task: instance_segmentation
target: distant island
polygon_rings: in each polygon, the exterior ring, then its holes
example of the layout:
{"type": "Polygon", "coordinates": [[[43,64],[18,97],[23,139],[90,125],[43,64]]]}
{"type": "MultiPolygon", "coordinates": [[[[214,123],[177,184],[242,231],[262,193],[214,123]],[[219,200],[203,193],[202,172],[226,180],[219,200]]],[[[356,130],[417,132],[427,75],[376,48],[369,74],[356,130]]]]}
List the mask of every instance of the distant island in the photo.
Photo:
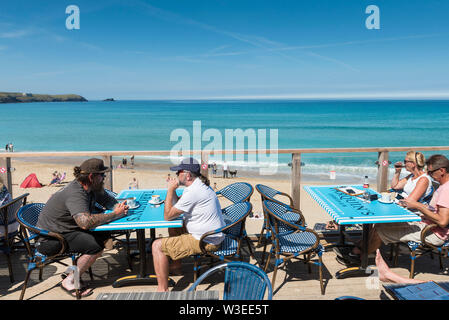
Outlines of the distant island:
{"type": "Polygon", "coordinates": [[[79,101],[80,102],[86,101],[88,100],[79,95],[73,94],[52,95],[44,94],[19,93],[10,92],[0,92],[0,103],[15,103],[38,102],[75,102],[79,101]]]}
{"type": "Polygon", "coordinates": [[[108,99],[104,99],[103,101],[115,101],[114,98],[106,98],[108,99]]]}

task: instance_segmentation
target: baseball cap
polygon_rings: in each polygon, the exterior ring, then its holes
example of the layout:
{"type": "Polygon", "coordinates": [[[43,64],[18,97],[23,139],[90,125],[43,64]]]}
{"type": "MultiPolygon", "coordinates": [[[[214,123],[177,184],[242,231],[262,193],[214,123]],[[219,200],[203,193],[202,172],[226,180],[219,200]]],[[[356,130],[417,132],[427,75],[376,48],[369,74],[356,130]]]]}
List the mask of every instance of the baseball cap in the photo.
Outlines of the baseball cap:
{"type": "Polygon", "coordinates": [[[85,160],[80,166],[81,173],[85,174],[86,173],[102,173],[111,171],[111,168],[104,166],[104,164],[103,160],[95,158],[90,158],[92,159],[85,160]]]}
{"type": "Polygon", "coordinates": [[[171,172],[172,171],[175,171],[184,170],[196,173],[199,173],[200,171],[200,165],[196,159],[190,157],[182,160],[180,164],[177,166],[170,167],[171,172]]]}

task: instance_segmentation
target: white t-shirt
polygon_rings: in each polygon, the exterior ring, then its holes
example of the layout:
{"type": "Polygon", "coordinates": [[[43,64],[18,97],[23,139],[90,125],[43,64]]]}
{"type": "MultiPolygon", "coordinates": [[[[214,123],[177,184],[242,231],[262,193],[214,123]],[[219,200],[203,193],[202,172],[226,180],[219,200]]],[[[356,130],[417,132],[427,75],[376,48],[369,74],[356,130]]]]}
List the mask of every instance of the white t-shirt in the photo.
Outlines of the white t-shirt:
{"type": "MultiPolygon", "coordinates": [[[[190,186],[185,188],[181,197],[174,206],[178,209],[184,212],[184,218],[186,229],[195,239],[199,240],[204,233],[215,230],[224,226],[225,226],[219,201],[215,193],[211,187],[207,186],[197,177],[190,186]]],[[[222,232],[208,237],[204,240],[209,243],[217,245],[225,238],[222,232]]]]}
{"type": "Polygon", "coordinates": [[[427,188],[425,192],[422,197],[418,200],[418,202],[422,202],[422,200],[432,193],[433,189],[431,178],[426,174],[422,174],[422,175],[415,179],[413,179],[413,175],[412,175],[407,179],[407,183],[405,185],[403,189],[407,196],[411,194],[415,188],[419,179],[424,178],[424,177],[428,179],[429,183],[427,188]]]}

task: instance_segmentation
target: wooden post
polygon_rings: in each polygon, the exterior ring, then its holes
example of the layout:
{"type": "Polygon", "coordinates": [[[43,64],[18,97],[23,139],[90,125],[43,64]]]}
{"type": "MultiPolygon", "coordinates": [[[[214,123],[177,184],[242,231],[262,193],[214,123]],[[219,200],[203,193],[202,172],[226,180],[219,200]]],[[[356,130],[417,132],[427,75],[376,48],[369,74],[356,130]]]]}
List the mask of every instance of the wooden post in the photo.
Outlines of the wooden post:
{"type": "Polygon", "coordinates": [[[388,187],[388,178],[389,156],[389,152],[387,151],[382,151],[378,153],[378,163],[377,184],[377,190],[378,192],[382,192],[387,191],[388,187]]]}
{"type": "Polygon", "coordinates": [[[299,153],[293,153],[292,156],[292,161],[291,192],[291,196],[293,200],[293,204],[294,208],[299,209],[300,207],[300,191],[301,185],[300,187],[301,177],[301,154],[299,153]]]}
{"type": "MultiPolygon", "coordinates": [[[[109,171],[111,172],[106,172],[106,176],[104,182],[104,188],[108,189],[112,191],[113,191],[113,170],[109,171]]],[[[113,168],[112,156],[103,156],[104,165],[107,167],[112,168],[113,168]]]]}
{"type": "Polygon", "coordinates": [[[207,178],[208,178],[208,171],[209,173],[208,164],[208,155],[209,157],[208,153],[204,152],[202,152],[201,155],[201,174],[207,178]],[[204,170],[203,166],[207,166],[206,167],[204,170]]]}
{"type": "Polygon", "coordinates": [[[3,172],[0,172],[0,180],[8,189],[8,190],[13,198],[12,181],[11,162],[11,158],[7,157],[5,158],[0,158],[0,170],[3,172]],[[2,171],[5,170],[5,172],[2,171]]]}

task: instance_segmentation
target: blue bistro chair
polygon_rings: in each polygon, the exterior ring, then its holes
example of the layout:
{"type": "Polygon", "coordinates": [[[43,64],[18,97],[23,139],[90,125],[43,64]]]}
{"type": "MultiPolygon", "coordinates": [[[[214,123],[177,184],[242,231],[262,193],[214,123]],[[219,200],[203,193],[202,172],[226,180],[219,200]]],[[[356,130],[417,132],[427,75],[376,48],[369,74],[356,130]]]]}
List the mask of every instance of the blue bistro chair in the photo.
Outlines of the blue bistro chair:
{"type": "MultiPolygon", "coordinates": [[[[40,271],[39,278],[42,282],[42,271],[44,266],[53,263],[59,263],[67,267],[67,264],[61,261],[69,257],[72,259],[72,265],[76,267],[76,262],[79,254],[66,252],[67,245],[62,235],[58,233],[56,233],[39,228],[36,226],[40,214],[45,205],[44,203],[31,203],[20,208],[16,215],[17,220],[21,226],[20,230],[22,234],[28,254],[28,262],[27,273],[21,290],[20,300],[23,300],[29,279],[32,271],[38,267],[40,271]],[[58,253],[48,256],[38,252],[36,246],[39,235],[56,239],[60,242],[61,248],[58,253]]],[[[80,300],[81,296],[79,290],[76,290],[76,298],[80,300]]],[[[91,278],[92,278],[91,270],[89,270],[91,278]]]]}
{"type": "Polygon", "coordinates": [[[426,241],[426,238],[431,232],[433,228],[437,227],[437,224],[430,224],[424,228],[421,232],[421,242],[410,241],[403,243],[394,243],[395,248],[394,263],[395,267],[397,264],[397,260],[399,252],[399,245],[402,245],[408,248],[410,252],[410,257],[411,261],[409,278],[414,278],[415,272],[415,262],[416,258],[423,256],[425,254],[430,253],[433,259],[433,254],[437,254],[439,258],[440,269],[444,270],[442,258],[449,257],[449,240],[445,241],[441,246],[436,246],[426,241]]]}
{"type": "MultiPolygon", "coordinates": [[[[278,267],[294,258],[309,264],[309,274],[311,271],[310,264],[314,264],[318,266],[321,291],[321,294],[324,294],[324,288],[322,270],[322,254],[324,250],[319,241],[319,236],[316,232],[301,225],[291,223],[281,217],[291,209],[287,206],[266,199],[263,203],[263,208],[267,215],[271,233],[272,245],[264,270],[266,272],[270,263],[271,255],[275,256],[274,270],[272,280],[272,286],[274,287],[278,267]],[[311,260],[318,255],[318,262],[311,260]],[[305,257],[300,258],[301,254],[305,257]]],[[[263,255],[266,254],[264,249],[263,255]]]]}
{"type": "Polygon", "coordinates": [[[234,203],[249,201],[253,193],[254,189],[251,184],[244,182],[237,182],[229,185],[216,192],[217,196],[222,196],[234,203]]]}
{"type": "Polygon", "coordinates": [[[224,286],[223,300],[263,300],[266,292],[267,292],[267,296],[266,300],[272,300],[272,287],[267,275],[263,270],[256,266],[245,262],[240,262],[234,261],[218,265],[210,269],[197,279],[187,291],[192,291],[196,290],[197,286],[212,275],[224,269],[225,273],[224,286]]]}
{"type": "Polygon", "coordinates": [[[200,269],[205,266],[200,266],[200,260],[203,258],[208,257],[212,260],[211,264],[215,262],[225,261],[229,262],[233,259],[241,259],[241,253],[242,241],[245,240],[250,252],[251,257],[255,258],[251,248],[251,244],[245,232],[245,222],[252,209],[251,203],[247,202],[241,202],[229,206],[223,209],[222,210],[225,226],[221,228],[205,233],[200,240],[200,247],[202,251],[202,254],[194,255],[194,282],[200,273],[200,269]],[[222,232],[225,237],[217,251],[211,252],[206,250],[205,247],[207,243],[203,240],[207,237],[222,232]]]}
{"type": "MultiPolygon", "coordinates": [[[[257,184],[256,189],[261,196],[261,201],[269,200],[273,202],[281,204],[290,209],[282,214],[282,218],[292,223],[297,224],[304,226],[306,225],[304,216],[300,210],[293,207],[293,200],[289,194],[285,193],[277,190],[265,185],[261,184],[257,184]],[[289,204],[283,202],[279,200],[279,196],[285,196],[288,200],[289,204]]],[[[269,228],[268,217],[264,212],[264,222],[259,237],[257,245],[259,247],[266,231],[265,240],[264,246],[266,247],[268,241],[271,237],[269,228]]],[[[263,259],[262,262],[263,265],[263,259]]]]}
{"type": "Polygon", "coordinates": [[[18,240],[24,242],[19,231],[19,225],[16,219],[16,213],[19,209],[21,207],[26,204],[28,193],[26,193],[16,198],[1,206],[0,207],[0,228],[2,229],[0,235],[0,249],[6,256],[8,265],[10,281],[12,284],[14,280],[11,258],[11,252],[18,240]]]}

